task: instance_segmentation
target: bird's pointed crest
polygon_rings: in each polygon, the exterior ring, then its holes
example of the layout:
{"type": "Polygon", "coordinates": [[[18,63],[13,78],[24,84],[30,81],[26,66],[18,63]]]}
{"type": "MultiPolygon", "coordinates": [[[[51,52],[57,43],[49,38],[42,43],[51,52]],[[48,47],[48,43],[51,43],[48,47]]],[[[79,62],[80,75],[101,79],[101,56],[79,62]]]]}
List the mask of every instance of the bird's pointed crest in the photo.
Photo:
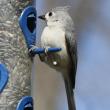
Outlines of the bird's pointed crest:
{"type": "Polygon", "coordinates": [[[62,6],[54,8],[53,7],[52,11],[67,11],[72,7],[70,6],[62,6]]]}

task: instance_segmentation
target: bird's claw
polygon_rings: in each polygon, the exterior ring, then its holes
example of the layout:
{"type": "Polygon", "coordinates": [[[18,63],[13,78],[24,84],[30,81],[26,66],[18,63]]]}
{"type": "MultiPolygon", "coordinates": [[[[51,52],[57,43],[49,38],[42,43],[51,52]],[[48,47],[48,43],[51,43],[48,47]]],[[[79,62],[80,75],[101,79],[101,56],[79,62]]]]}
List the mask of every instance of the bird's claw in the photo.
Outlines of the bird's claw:
{"type": "Polygon", "coordinates": [[[29,53],[33,51],[34,49],[39,48],[35,45],[30,45],[33,46],[29,49],[29,53]]]}
{"type": "Polygon", "coordinates": [[[50,47],[45,47],[45,54],[47,55],[49,51],[48,51],[50,47]]]}
{"type": "Polygon", "coordinates": [[[35,55],[34,50],[39,47],[35,46],[37,45],[31,45],[31,47],[28,51],[28,53],[30,57],[34,57],[35,55]]]}

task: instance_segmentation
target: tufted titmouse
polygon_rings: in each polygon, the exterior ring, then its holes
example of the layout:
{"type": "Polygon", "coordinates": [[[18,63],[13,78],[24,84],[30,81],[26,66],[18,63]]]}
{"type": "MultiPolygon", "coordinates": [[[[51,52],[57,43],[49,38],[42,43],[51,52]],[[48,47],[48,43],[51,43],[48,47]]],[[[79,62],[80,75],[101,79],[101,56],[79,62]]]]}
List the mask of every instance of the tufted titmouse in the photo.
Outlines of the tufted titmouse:
{"type": "Polygon", "coordinates": [[[75,105],[74,98],[74,94],[73,90],[75,87],[75,78],[77,66],[77,50],[76,39],[75,35],[74,24],[71,17],[70,16],[68,12],[69,7],[66,6],[62,7],[57,7],[46,13],[45,15],[39,16],[39,18],[46,21],[47,25],[44,29],[41,36],[41,46],[47,49],[46,50],[46,51],[45,54],[41,54],[39,58],[53,68],[62,73],[62,75],[64,79],[67,96],[69,110],[76,110],[75,105]],[[63,49],[59,52],[53,53],[49,53],[47,50],[50,47],[54,47],[61,48],[63,49]]]}

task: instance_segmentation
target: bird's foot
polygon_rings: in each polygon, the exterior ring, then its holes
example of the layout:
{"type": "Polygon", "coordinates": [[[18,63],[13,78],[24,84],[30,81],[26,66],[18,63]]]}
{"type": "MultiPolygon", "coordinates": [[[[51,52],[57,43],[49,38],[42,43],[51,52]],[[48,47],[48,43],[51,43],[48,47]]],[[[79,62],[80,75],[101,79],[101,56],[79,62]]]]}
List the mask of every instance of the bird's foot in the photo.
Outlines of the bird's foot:
{"type": "Polygon", "coordinates": [[[31,47],[28,51],[28,53],[31,58],[35,56],[34,50],[39,47],[35,46],[37,45],[31,45],[31,47]]]}
{"type": "Polygon", "coordinates": [[[39,47],[35,45],[30,45],[33,46],[29,49],[29,53],[33,51],[34,49],[39,48],[39,47]]]}
{"type": "Polygon", "coordinates": [[[48,51],[50,47],[48,46],[44,47],[45,49],[45,55],[47,56],[49,51],[48,51]]]}
{"type": "Polygon", "coordinates": [[[47,46],[45,47],[41,47],[44,48],[44,53],[40,54],[39,53],[39,57],[42,62],[47,61],[48,57],[47,59],[49,51],[47,50],[51,47],[47,46]]]}
{"type": "Polygon", "coordinates": [[[52,61],[52,63],[55,67],[58,63],[56,60],[52,60],[54,59],[54,56],[48,53],[50,52],[48,51],[50,47],[51,48],[52,47],[47,46],[43,48],[45,48],[45,56],[48,56],[46,57],[45,57],[45,61],[47,61],[49,57],[52,61]]]}

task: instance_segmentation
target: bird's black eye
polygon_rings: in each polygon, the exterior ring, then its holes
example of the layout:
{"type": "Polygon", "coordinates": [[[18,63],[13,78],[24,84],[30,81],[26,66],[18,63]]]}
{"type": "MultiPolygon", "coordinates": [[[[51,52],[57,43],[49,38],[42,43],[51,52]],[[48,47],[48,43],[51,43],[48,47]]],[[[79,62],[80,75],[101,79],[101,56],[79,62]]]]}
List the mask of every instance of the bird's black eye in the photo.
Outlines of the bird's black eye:
{"type": "Polygon", "coordinates": [[[49,16],[52,16],[52,12],[49,12],[49,16]]]}

